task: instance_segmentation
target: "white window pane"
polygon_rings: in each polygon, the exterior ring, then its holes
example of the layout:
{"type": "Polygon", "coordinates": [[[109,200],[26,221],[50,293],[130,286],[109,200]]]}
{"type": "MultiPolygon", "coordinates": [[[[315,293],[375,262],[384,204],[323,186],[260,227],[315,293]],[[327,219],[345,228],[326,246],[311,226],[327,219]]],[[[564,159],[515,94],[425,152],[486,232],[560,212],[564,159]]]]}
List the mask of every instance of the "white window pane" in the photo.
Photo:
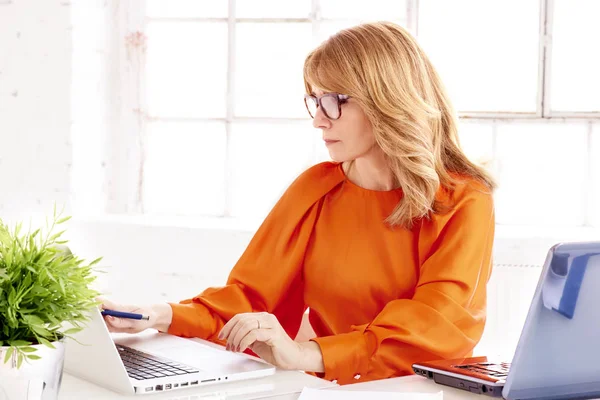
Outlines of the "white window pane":
{"type": "Polygon", "coordinates": [[[436,67],[449,91],[455,106],[461,112],[476,111],[499,112],[535,112],[537,99],[539,36],[539,1],[520,1],[512,0],[493,2],[473,0],[434,1],[430,0],[419,1],[419,41],[436,67]]]}
{"type": "Polygon", "coordinates": [[[274,123],[270,124],[250,123],[234,124],[230,141],[231,176],[232,190],[231,212],[233,216],[248,218],[264,218],[289,185],[300,173],[311,165],[313,160],[314,137],[311,126],[304,123],[274,123]]]}
{"type": "Polygon", "coordinates": [[[148,24],[147,76],[147,95],[149,112],[152,117],[225,118],[225,105],[227,58],[227,25],[222,23],[168,22],[152,22],[148,24]]]}
{"type": "Polygon", "coordinates": [[[466,122],[461,120],[459,124],[459,138],[461,146],[464,152],[470,160],[482,166],[491,171],[493,166],[493,129],[491,125],[477,122],[466,122]]]}
{"type": "Polygon", "coordinates": [[[146,0],[146,16],[158,18],[226,18],[228,13],[228,0],[209,0],[211,1],[201,0],[146,0]]]}
{"type": "Polygon", "coordinates": [[[504,224],[551,226],[577,226],[583,224],[586,187],[585,183],[586,167],[585,156],[587,149],[586,125],[582,123],[576,124],[551,123],[541,124],[528,123],[518,124],[499,125],[496,139],[499,168],[498,174],[499,188],[496,194],[497,222],[504,224]]]}
{"type": "Polygon", "coordinates": [[[166,122],[153,122],[148,125],[147,132],[143,189],[144,209],[146,213],[172,215],[223,215],[225,202],[224,195],[225,160],[226,148],[225,125],[220,123],[166,122]]]}
{"type": "Polygon", "coordinates": [[[270,0],[241,0],[236,2],[236,8],[235,13],[237,18],[308,18],[311,10],[311,0],[296,0],[292,1],[270,0]]]}
{"type": "Polygon", "coordinates": [[[600,47],[597,42],[600,37],[600,25],[598,21],[600,14],[600,2],[588,0],[574,0],[570,1],[554,1],[554,29],[552,37],[551,100],[551,109],[559,111],[600,111],[600,47]]]}
{"type": "Polygon", "coordinates": [[[331,19],[350,19],[371,20],[406,20],[406,1],[374,0],[365,1],[361,0],[320,0],[319,3],[322,18],[331,19]]]}
{"type": "Polygon", "coordinates": [[[304,89],[302,68],[305,58],[311,49],[312,33],[311,23],[239,23],[236,28],[236,89],[235,112],[236,116],[251,117],[259,116],[266,117],[308,117],[303,101],[304,89]]]}
{"type": "Polygon", "coordinates": [[[591,224],[595,227],[600,228],[600,124],[595,124],[592,135],[591,164],[591,168],[592,174],[591,178],[592,186],[590,189],[592,192],[590,202],[592,214],[591,217],[591,224]]]}
{"type": "MultiPolygon", "coordinates": [[[[327,39],[331,36],[344,29],[352,27],[360,24],[366,21],[357,19],[355,20],[349,20],[345,20],[325,21],[321,22],[318,26],[318,30],[316,43],[317,45],[327,39]]],[[[390,21],[406,28],[406,21],[396,20],[390,21]]]]}

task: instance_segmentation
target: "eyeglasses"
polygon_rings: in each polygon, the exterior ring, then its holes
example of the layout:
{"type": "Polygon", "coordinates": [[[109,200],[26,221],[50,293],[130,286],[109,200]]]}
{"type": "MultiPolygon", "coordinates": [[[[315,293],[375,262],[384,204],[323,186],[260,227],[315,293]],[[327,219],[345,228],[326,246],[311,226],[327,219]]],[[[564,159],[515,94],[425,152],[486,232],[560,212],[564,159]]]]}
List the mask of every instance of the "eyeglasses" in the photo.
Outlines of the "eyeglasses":
{"type": "Polygon", "coordinates": [[[320,107],[327,118],[331,120],[338,120],[341,116],[341,105],[347,102],[350,96],[334,93],[328,93],[318,97],[306,94],[304,97],[305,104],[311,118],[315,117],[318,108],[320,107]]]}

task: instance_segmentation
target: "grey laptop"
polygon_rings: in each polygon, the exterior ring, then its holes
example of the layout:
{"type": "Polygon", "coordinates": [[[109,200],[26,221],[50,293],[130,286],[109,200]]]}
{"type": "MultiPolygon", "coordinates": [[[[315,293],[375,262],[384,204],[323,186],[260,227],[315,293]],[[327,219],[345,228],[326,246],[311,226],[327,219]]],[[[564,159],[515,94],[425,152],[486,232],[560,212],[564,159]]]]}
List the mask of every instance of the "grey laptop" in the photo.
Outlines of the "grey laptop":
{"type": "Polygon", "coordinates": [[[512,362],[499,362],[482,357],[422,362],[413,365],[414,373],[433,379],[438,383],[459,388],[476,393],[512,399],[583,399],[600,397],[600,242],[559,243],[549,250],[512,362]]]}
{"type": "Polygon", "coordinates": [[[120,393],[129,394],[148,394],[205,385],[212,385],[267,376],[275,373],[275,367],[249,355],[225,351],[221,346],[197,339],[186,339],[153,331],[135,335],[111,335],[108,330],[98,309],[90,314],[91,319],[86,328],[67,341],[65,360],[65,370],[73,375],[120,393]]]}

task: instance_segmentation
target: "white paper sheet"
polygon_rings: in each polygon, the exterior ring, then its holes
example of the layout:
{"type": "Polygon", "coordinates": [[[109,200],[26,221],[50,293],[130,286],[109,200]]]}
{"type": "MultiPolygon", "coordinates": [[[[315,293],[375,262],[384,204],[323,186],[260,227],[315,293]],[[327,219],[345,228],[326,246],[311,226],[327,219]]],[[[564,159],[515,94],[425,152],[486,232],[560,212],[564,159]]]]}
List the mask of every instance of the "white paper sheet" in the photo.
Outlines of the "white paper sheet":
{"type": "Polygon", "coordinates": [[[304,388],[298,400],[362,400],[366,399],[373,400],[443,400],[443,392],[441,391],[437,393],[414,393],[390,392],[368,391],[331,390],[322,390],[310,388],[304,388]]]}

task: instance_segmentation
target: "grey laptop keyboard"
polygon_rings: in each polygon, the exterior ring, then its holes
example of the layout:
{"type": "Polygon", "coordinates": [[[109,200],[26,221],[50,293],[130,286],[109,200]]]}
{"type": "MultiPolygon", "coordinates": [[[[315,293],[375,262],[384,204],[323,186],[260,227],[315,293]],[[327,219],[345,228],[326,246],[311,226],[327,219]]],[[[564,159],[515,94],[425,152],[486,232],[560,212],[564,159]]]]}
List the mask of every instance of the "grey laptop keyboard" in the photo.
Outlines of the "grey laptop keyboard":
{"type": "Polygon", "coordinates": [[[121,345],[116,345],[117,349],[120,355],[129,376],[138,380],[142,380],[158,378],[170,376],[184,375],[199,372],[199,370],[189,366],[155,356],[121,345]]]}

